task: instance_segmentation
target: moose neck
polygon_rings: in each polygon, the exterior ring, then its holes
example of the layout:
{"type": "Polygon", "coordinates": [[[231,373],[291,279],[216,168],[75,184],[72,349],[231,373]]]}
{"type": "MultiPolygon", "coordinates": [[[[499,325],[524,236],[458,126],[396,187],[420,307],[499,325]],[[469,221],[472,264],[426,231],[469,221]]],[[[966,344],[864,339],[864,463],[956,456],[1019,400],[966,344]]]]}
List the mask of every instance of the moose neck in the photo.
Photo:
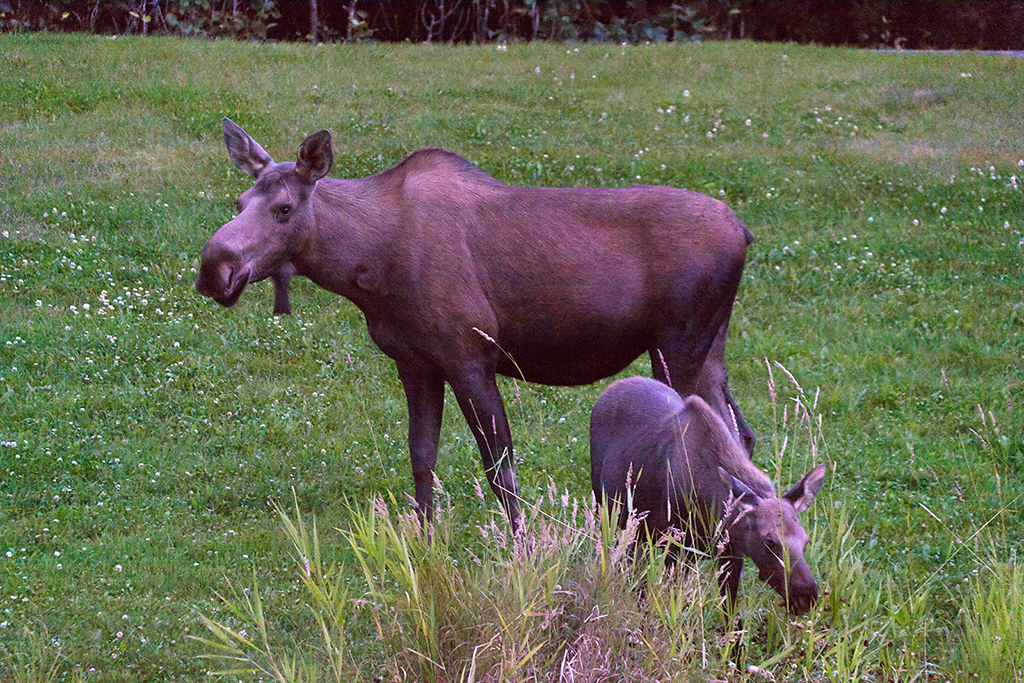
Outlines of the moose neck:
{"type": "Polygon", "coordinates": [[[292,260],[299,274],[307,277],[320,287],[345,297],[364,309],[383,293],[390,233],[395,223],[389,206],[374,177],[352,180],[322,179],[310,199],[313,203],[314,225],[298,252],[292,260]]]}

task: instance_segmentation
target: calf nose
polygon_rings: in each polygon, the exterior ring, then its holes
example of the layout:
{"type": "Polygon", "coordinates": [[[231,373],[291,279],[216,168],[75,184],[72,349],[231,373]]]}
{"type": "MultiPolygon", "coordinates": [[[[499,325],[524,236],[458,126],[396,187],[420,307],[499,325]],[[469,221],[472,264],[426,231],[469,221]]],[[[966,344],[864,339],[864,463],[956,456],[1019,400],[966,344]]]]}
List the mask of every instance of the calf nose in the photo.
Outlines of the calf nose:
{"type": "Polygon", "coordinates": [[[801,586],[793,586],[789,600],[789,606],[791,611],[797,615],[806,613],[816,602],[819,596],[819,588],[816,582],[812,582],[801,586]]]}

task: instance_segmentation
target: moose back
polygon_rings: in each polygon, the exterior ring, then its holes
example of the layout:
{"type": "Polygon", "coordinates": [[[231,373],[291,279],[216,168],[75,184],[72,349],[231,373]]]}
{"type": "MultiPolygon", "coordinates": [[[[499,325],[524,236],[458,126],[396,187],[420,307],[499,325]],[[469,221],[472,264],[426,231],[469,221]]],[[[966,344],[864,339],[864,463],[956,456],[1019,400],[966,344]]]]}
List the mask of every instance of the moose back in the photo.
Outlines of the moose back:
{"type": "Polygon", "coordinates": [[[325,178],[334,160],[329,132],[320,130],[302,141],[296,162],[278,163],[241,128],[226,118],[222,127],[229,155],[239,169],[255,178],[255,184],[238,198],[238,215],[220,228],[203,247],[197,291],[231,307],[248,284],[272,277],[277,287],[276,311],[288,311],[287,281],[296,274],[352,301],[364,314],[371,338],[396,364],[408,403],[410,453],[419,513],[429,520],[446,381],[476,439],[489,483],[516,528],[519,512],[511,436],[495,373],[549,385],[583,385],[619,372],[642,353],[650,353],[654,375],[684,394],[697,393],[725,416],[749,449],[754,440],[729,391],[724,364],[725,335],[752,234],[725,204],[696,192],[660,186],[617,188],[523,188],[504,185],[456,154],[437,149],[420,149],[393,168],[366,178],[343,180],[325,178]]]}

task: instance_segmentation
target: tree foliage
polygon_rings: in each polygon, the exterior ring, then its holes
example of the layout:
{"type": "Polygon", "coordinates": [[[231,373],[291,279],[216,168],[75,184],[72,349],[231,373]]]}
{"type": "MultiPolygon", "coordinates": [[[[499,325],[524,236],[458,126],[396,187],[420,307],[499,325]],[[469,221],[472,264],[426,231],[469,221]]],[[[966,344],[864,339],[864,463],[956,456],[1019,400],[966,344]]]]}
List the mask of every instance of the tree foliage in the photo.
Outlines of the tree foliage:
{"type": "Polygon", "coordinates": [[[329,0],[159,0],[0,0],[0,31],[80,31],[108,34],[161,34],[248,39],[301,40],[363,40],[471,43],[520,40],[644,42],[739,38],[874,47],[1024,49],[1024,0],[852,0],[838,4],[832,0],[503,0],[329,0]]]}

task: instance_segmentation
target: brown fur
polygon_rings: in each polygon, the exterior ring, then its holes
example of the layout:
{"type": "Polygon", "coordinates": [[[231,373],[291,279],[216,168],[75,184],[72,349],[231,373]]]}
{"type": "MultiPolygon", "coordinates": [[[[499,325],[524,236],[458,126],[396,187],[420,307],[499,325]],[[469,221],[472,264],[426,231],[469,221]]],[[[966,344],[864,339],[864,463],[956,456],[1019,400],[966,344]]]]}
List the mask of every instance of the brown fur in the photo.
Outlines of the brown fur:
{"type": "Polygon", "coordinates": [[[363,179],[337,180],[324,177],[333,161],[329,132],[319,131],[302,142],[296,163],[277,163],[239,127],[225,119],[224,138],[235,165],[256,178],[254,186],[239,197],[239,215],[219,229],[204,247],[196,289],[227,307],[234,304],[248,283],[274,277],[277,310],[289,310],[288,279],[298,274],[352,301],[363,312],[373,341],[396,362],[409,404],[409,443],[418,504],[429,516],[445,383],[449,384],[474,433],[490,483],[515,525],[519,517],[510,430],[494,377],[498,373],[555,386],[587,384],[621,371],[643,352],[652,355],[654,375],[687,394],[698,393],[723,414],[735,413],[740,437],[750,449],[754,441],[728,390],[723,358],[728,322],[751,235],[723,203],[695,192],[666,187],[592,188],[521,188],[504,185],[457,155],[438,149],[420,150],[393,168],[363,179]]]}

